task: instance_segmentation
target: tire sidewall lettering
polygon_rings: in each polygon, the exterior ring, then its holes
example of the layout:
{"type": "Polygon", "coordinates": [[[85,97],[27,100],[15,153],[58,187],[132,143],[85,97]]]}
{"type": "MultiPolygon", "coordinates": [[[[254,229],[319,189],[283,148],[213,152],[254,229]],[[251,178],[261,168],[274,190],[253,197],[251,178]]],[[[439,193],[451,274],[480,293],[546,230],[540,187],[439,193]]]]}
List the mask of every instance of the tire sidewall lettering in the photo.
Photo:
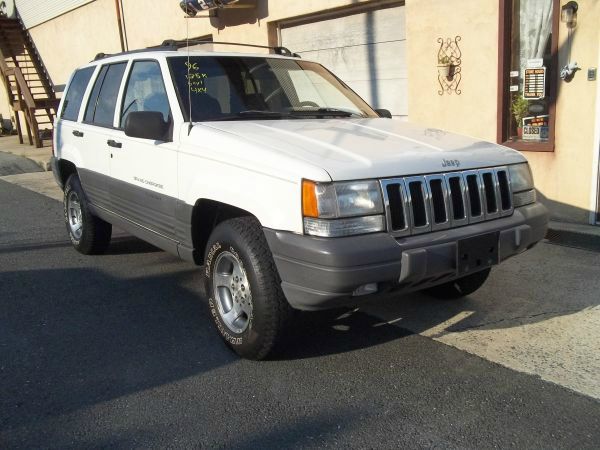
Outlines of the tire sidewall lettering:
{"type": "Polygon", "coordinates": [[[231,334],[227,328],[222,322],[216,303],[211,296],[209,299],[209,306],[212,318],[214,320],[218,330],[222,337],[230,344],[235,346],[242,345],[244,341],[243,337],[237,337],[231,334]]]}

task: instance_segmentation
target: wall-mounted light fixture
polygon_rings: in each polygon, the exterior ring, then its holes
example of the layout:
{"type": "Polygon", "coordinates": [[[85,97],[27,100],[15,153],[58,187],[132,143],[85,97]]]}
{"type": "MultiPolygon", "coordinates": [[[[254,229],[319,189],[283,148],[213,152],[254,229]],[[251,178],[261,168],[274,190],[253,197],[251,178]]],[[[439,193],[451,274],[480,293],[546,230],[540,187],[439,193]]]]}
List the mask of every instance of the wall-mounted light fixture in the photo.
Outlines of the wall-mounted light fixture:
{"type": "Polygon", "coordinates": [[[568,28],[575,28],[577,21],[577,17],[578,3],[574,1],[570,1],[561,7],[561,22],[566,23],[568,28]]]}
{"type": "Polygon", "coordinates": [[[580,68],[579,69],[577,62],[571,62],[572,36],[575,27],[577,23],[577,18],[578,4],[574,1],[570,1],[561,7],[561,22],[565,23],[568,29],[568,36],[567,41],[568,51],[567,64],[561,69],[560,76],[563,81],[570,82],[580,68]]]}

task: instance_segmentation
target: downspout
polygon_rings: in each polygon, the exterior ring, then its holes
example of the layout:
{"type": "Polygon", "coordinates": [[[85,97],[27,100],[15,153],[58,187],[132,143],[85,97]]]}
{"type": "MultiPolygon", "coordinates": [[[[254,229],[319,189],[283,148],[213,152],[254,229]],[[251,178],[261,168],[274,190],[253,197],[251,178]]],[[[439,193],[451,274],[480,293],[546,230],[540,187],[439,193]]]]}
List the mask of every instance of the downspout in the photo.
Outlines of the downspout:
{"type": "Polygon", "coordinates": [[[123,25],[122,19],[121,10],[120,0],[115,0],[115,3],[117,19],[119,31],[120,43],[121,47],[121,51],[124,52],[126,47],[125,48],[125,43],[123,25]]]}

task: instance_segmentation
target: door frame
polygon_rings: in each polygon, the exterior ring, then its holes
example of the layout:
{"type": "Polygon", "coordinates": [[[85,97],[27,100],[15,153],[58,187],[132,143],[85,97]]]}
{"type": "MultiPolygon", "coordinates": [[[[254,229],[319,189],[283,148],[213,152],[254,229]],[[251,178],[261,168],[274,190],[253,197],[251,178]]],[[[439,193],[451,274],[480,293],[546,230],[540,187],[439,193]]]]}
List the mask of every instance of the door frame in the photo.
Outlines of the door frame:
{"type": "MultiPolygon", "coordinates": [[[[592,175],[590,203],[590,208],[589,223],[592,225],[600,225],[600,81],[596,81],[596,98],[595,121],[595,125],[593,145],[593,154],[592,175]]],[[[599,48],[597,61],[600,62],[600,48],[599,48]]]]}

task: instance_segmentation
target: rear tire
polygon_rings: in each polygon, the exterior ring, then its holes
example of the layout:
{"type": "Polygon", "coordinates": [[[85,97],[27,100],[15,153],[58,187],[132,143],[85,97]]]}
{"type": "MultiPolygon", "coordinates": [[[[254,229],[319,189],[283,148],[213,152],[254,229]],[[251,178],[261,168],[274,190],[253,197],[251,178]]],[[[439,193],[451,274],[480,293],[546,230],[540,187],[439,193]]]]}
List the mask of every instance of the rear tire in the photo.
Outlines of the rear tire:
{"type": "Polygon", "coordinates": [[[81,185],[79,178],[76,174],[72,174],[65,183],[64,194],[64,216],[67,230],[71,241],[75,249],[79,252],[86,255],[99,254],[104,253],[110,243],[112,231],[112,225],[93,215],[90,210],[89,205],[81,185]]]}
{"type": "Polygon", "coordinates": [[[471,294],[478,290],[486,281],[492,269],[489,268],[466,276],[425,290],[424,292],[429,295],[436,298],[449,300],[453,299],[457,299],[471,294]]]}
{"type": "Polygon", "coordinates": [[[292,309],[285,298],[280,285],[281,281],[260,223],[253,217],[241,217],[223,221],[214,229],[207,243],[203,273],[210,314],[221,336],[229,347],[241,357],[254,360],[260,360],[267,357],[282,339],[292,314],[292,309]]]}

